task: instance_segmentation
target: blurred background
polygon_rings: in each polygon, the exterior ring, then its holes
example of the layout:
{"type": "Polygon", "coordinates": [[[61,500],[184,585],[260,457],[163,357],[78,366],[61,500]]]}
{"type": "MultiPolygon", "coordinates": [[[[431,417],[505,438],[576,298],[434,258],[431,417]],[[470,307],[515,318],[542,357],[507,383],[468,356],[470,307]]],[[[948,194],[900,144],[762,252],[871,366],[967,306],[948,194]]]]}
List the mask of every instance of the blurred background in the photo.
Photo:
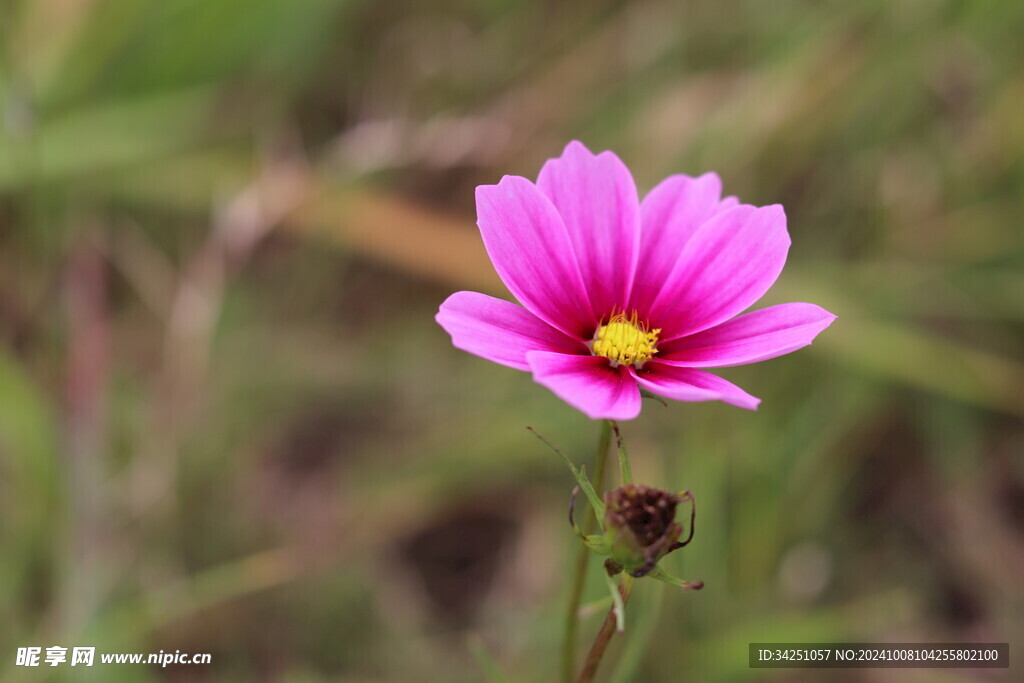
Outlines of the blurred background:
{"type": "MultiPolygon", "coordinates": [[[[523,428],[530,424],[581,462],[592,462],[597,428],[522,374],[455,350],[432,318],[441,300],[458,288],[507,295],[491,270],[475,226],[473,189],[509,173],[531,177],[572,138],[620,154],[644,192],[670,173],[719,172],[727,193],[754,204],[784,203],[793,244],[786,271],[761,305],[810,300],[840,316],[813,346],[785,358],[721,373],[765,401],[755,414],[720,404],[650,404],[626,429],[638,481],[694,491],[698,508],[695,542],[665,561],[671,572],[707,582],[703,592],[681,594],[649,580],[637,583],[626,637],[616,639],[601,673],[608,681],[1011,681],[1012,671],[748,670],[747,643],[754,641],[1024,641],[1024,51],[1024,4],[926,1],[797,2],[295,0],[4,0],[0,6],[0,629],[0,680],[207,681],[552,681],[574,540],[563,513],[573,483],[563,464],[523,428]],[[13,665],[17,646],[92,645],[106,652],[210,652],[212,665],[25,669],[13,665]]],[[[583,625],[584,647],[603,617],[596,606],[583,625]]],[[[595,561],[586,599],[604,596],[595,561]]]]}

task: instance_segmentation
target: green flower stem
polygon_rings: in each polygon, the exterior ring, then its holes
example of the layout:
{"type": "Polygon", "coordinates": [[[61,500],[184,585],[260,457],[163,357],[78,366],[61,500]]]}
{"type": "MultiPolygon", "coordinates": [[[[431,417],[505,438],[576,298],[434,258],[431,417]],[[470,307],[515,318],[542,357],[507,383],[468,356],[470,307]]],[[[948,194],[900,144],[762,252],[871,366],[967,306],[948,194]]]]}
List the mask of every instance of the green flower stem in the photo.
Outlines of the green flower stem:
{"type": "MultiPolygon", "coordinates": [[[[594,678],[598,667],[610,641],[617,629],[617,621],[616,608],[614,605],[609,611],[592,645],[577,683],[590,683],[594,678]]],[[[623,574],[619,587],[619,593],[623,610],[630,596],[634,579],[627,574],[623,574]]]]}
{"type": "Polygon", "coordinates": [[[621,484],[623,485],[632,483],[632,475],[628,455],[620,429],[615,421],[609,420],[610,424],[615,436],[620,468],[621,484]]]}
{"type": "Polygon", "coordinates": [[[664,604],[665,585],[646,581],[645,589],[633,594],[631,613],[630,635],[619,654],[615,668],[608,679],[610,683],[630,683],[641,679],[637,672],[657,630],[661,611],[664,604]]]}
{"type": "MultiPolygon", "coordinates": [[[[587,564],[589,550],[585,544],[581,544],[578,551],[571,586],[564,627],[561,680],[565,683],[572,683],[575,665],[575,657],[578,628],[578,616],[585,584],[587,564]]],[[[610,444],[612,425],[611,421],[601,421],[595,464],[593,484],[599,497],[603,487],[605,465],[610,444]]],[[[582,527],[584,534],[591,534],[596,521],[593,509],[588,509],[582,527]]]]}

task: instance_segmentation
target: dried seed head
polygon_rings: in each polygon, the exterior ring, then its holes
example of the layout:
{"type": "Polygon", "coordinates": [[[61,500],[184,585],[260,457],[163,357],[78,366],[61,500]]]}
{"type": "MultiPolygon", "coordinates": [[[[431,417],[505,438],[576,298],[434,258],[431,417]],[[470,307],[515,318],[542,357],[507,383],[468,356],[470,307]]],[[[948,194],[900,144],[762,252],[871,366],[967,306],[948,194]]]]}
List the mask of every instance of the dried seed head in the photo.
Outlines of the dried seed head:
{"type": "Polygon", "coordinates": [[[674,493],[642,485],[628,484],[607,492],[605,496],[606,509],[605,528],[612,559],[631,575],[641,577],[650,572],[661,558],[677,543],[683,528],[675,521],[676,509],[680,501],[679,497],[674,493]]]}

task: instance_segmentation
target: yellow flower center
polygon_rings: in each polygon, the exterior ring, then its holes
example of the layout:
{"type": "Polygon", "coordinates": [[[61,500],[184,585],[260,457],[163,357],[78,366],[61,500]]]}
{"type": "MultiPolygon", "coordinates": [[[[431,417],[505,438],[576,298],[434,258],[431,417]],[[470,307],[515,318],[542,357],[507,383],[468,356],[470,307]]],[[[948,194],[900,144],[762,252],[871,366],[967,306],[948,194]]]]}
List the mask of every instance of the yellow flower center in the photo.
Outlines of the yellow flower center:
{"type": "Polygon", "coordinates": [[[640,366],[658,352],[656,346],[661,329],[648,330],[644,324],[640,323],[635,310],[628,319],[624,313],[613,313],[606,324],[599,327],[591,344],[593,353],[607,358],[612,361],[613,366],[620,364],[629,365],[634,363],[640,366]]]}

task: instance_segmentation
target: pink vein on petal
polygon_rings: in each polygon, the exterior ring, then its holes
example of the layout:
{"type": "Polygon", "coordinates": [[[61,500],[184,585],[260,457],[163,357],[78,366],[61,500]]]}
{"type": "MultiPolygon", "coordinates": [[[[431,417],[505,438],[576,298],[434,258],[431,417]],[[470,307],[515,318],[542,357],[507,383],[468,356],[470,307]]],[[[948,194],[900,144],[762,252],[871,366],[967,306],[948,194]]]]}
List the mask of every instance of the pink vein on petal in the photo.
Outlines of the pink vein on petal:
{"type": "Polygon", "coordinates": [[[718,210],[721,191],[721,180],[716,173],[708,173],[696,178],[683,175],[670,176],[653,188],[645,197],[641,205],[641,229],[640,266],[635,276],[631,299],[630,309],[647,310],[659,292],[685,245],[705,221],[718,210]]]}
{"type": "Polygon", "coordinates": [[[759,207],[740,205],[715,215],[701,226],[685,246],[649,312],[651,322],[664,330],[661,336],[663,342],[712,327],[739,314],[761,298],[776,280],[784,265],[790,244],[783,208],[778,205],[759,207]]]}
{"type": "Polygon", "coordinates": [[[621,310],[627,302],[638,258],[640,235],[639,201],[636,187],[630,172],[616,155],[607,151],[594,156],[582,143],[574,141],[567,145],[561,157],[549,160],[540,171],[537,185],[550,199],[565,223],[594,312],[599,317],[606,315],[614,308],[621,310]]]}
{"type": "Polygon", "coordinates": [[[485,246],[498,274],[515,297],[529,310],[553,326],[581,339],[592,333],[596,323],[568,234],[560,216],[548,198],[527,179],[515,176],[505,176],[499,184],[477,187],[478,223],[485,246]]]}
{"type": "Polygon", "coordinates": [[[658,362],[689,367],[723,367],[747,364],[781,356],[811,344],[815,337],[835,320],[836,316],[818,306],[807,303],[790,303],[770,307],[742,315],[704,331],[668,342],[659,347],[658,362]]]}

